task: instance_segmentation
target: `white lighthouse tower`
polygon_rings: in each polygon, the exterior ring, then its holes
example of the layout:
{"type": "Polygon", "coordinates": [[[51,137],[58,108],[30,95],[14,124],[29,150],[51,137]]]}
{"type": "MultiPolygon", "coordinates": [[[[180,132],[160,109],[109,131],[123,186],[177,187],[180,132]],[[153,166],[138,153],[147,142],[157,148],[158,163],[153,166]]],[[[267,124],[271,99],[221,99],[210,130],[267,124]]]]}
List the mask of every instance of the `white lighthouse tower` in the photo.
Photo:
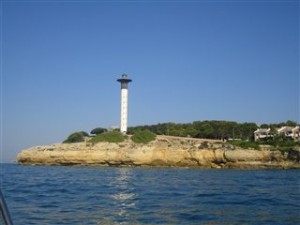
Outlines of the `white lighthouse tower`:
{"type": "Polygon", "coordinates": [[[116,80],[121,83],[121,115],[120,128],[120,132],[124,134],[126,134],[127,130],[127,126],[128,108],[128,83],[132,81],[131,79],[127,78],[127,76],[126,74],[122,74],[121,78],[116,80]]]}

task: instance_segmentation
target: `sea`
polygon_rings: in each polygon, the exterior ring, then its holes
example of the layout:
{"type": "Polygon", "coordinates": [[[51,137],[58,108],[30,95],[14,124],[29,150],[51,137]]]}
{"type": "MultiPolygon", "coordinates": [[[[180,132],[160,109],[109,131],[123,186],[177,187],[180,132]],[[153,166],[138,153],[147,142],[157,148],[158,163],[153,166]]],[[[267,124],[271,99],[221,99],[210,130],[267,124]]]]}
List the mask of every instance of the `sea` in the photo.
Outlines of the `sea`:
{"type": "Polygon", "coordinates": [[[0,164],[1,180],[1,189],[6,201],[10,214],[15,225],[58,225],[62,224],[71,225],[98,225],[173,224],[201,224],[206,225],[233,224],[270,225],[268,224],[289,225],[300,224],[300,170],[282,170],[278,169],[256,170],[220,169],[163,168],[134,168],[67,166],[23,166],[16,164],[0,164]]]}

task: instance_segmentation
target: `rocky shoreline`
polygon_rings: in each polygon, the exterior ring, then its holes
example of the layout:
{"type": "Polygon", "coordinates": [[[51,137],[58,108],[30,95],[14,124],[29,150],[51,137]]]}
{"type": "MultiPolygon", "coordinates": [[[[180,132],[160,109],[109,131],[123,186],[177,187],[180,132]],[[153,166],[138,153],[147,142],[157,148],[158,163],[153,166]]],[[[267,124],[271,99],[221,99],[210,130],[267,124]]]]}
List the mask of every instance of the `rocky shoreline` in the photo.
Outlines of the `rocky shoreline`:
{"type": "Polygon", "coordinates": [[[235,168],[246,169],[271,168],[294,169],[300,169],[300,150],[291,150],[283,153],[278,150],[272,150],[268,145],[259,150],[238,148],[226,143],[210,140],[186,138],[180,138],[165,136],[157,136],[156,140],[146,144],[138,144],[134,143],[129,139],[121,143],[110,143],[102,142],[95,144],[87,142],[67,144],[56,144],[44,146],[38,146],[27,149],[20,152],[17,157],[17,163],[25,165],[78,165],[101,166],[129,166],[152,167],[180,167],[213,168],[235,168]]]}

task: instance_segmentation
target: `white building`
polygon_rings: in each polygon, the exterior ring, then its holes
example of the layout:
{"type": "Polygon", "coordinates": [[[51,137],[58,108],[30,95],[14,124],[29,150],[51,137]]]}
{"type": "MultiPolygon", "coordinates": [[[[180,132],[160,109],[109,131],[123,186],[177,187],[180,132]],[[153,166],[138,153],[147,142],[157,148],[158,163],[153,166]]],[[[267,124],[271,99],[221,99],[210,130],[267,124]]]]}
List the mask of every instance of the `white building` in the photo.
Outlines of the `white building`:
{"type": "MultiPolygon", "coordinates": [[[[284,126],[282,127],[277,129],[277,134],[280,135],[284,135],[284,136],[293,138],[295,140],[300,140],[300,128],[299,126],[293,127],[288,126],[284,126]]],[[[255,131],[254,132],[254,137],[255,141],[257,141],[261,139],[269,137],[273,137],[274,135],[272,133],[270,128],[267,129],[263,128],[259,128],[255,131]]]]}
{"type": "Polygon", "coordinates": [[[263,128],[259,128],[255,131],[254,132],[254,140],[257,141],[264,138],[270,137],[274,136],[271,133],[271,129],[269,128],[267,129],[263,128]]]}
{"type": "Polygon", "coordinates": [[[292,132],[293,136],[292,137],[297,140],[299,140],[300,138],[300,127],[298,126],[296,126],[296,127],[292,129],[292,132]]]}
{"type": "Polygon", "coordinates": [[[287,126],[283,126],[285,127],[282,127],[277,130],[278,134],[281,134],[285,136],[290,137],[296,140],[298,140],[300,136],[300,131],[299,126],[293,127],[287,126]]]}

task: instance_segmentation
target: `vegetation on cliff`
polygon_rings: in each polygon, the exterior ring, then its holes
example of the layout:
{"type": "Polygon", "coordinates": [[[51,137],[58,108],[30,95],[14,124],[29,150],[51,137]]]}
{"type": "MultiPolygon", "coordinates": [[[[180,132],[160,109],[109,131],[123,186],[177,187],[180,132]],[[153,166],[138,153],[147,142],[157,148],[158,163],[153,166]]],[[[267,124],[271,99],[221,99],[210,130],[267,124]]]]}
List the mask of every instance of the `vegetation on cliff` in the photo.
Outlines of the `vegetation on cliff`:
{"type": "MultiPolygon", "coordinates": [[[[89,138],[88,142],[95,143],[102,142],[117,143],[122,142],[127,138],[123,134],[116,130],[108,132],[105,129],[101,128],[96,128],[90,133],[94,134],[98,134],[97,135],[89,138]]],[[[148,130],[138,130],[134,132],[134,133],[131,137],[132,141],[136,143],[141,143],[146,144],[154,140],[155,140],[156,136],[154,133],[148,130]]],[[[89,136],[86,132],[82,131],[78,132],[75,132],[69,135],[68,138],[62,143],[74,143],[81,142],[85,141],[85,137],[89,137],[89,136]]]]}
{"type": "Polygon", "coordinates": [[[90,133],[94,135],[98,135],[103,133],[108,131],[107,130],[107,129],[99,127],[96,128],[93,129],[93,131],[92,129],[90,133]]]}
{"type": "Polygon", "coordinates": [[[270,145],[274,147],[289,147],[300,146],[300,142],[298,141],[299,142],[294,141],[291,137],[287,137],[282,135],[277,135],[277,136],[265,138],[260,140],[260,144],[265,144],[270,145]]]}
{"type": "Polygon", "coordinates": [[[202,138],[211,139],[236,139],[252,141],[254,140],[254,131],[259,127],[263,128],[268,127],[275,132],[277,128],[284,126],[291,126],[293,127],[297,125],[297,123],[290,120],[276,124],[263,124],[259,126],[255,123],[240,123],[232,121],[217,121],[214,120],[210,121],[197,121],[190,123],[161,123],[154,125],[147,125],[131,127],[128,128],[128,133],[133,134],[137,130],[149,130],[154,133],[158,135],[164,135],[184,137],[202,138]]]}
{"type": "MultiPolygon", "coordinates": [[[[254,142],[253,137],[254,132],[258,127],[255,123],[240,123],[229,121],[196,121],[192,123],[162,123],[154,125],[149,125],[130,127],[128,129],[128,135],[131,135],[132,142],[139,143],[143,143],[145,144],[151,141],[155,140],[156,135],[165,135],[170,136],[185,137],[229,140],[230,144],[246,149],[254,149],[259,150],[261,145],[267,145],[271,146],[275,149],[280,149],[284,151],[291,149],[295,149],[295,146],[300,146],[300,141],[296,142],[290,138],[280,135],[275,135],[276,128],[283,126],[289,126],[296,125],[296,123],[292,121],[287,121],[286,123],[270,124],[262,124],[260,127],[270,127],[273,135],[268,138],[261,139],[257,142],[254,142]]],[[[106,128],[97,127],[90,132],[91,134],[96,136],[88,138],[90,143],[105,142],[111,142],[116,143],[124,141],[126,137],[118,131],[116,130],[108,132],[106,128]]],[[[87,132],[81,131],[70,134],[64,143],[71,143],[82,142],[87,139],[85,137],[89,136],[87,132]]]]}
{"type": "Polygon", "coordinates": [[[83,131],[78,131],[80,132],[75,132],[69,135],[65,141],[62,142],[65,143],[73,143],[80,142],[84,141],[85,137],[89,136],[87,132],[83,131]]]}
{"type": "Polygon", "coordinates": [[[93,143],[104,142],[117,143],[122,142],[126,139],[125,138],[122,133],[121,133],[118,131],[110,131],[112,132],[108,132],[102,133],[91,138],[91,139],[88,141],[93,143]]]}
{"type": "Polygon", "coordinates": [[[253,132],[257,129],[257,125],[254,123],[240,123],[228,121],[196,121],[192,123],[162,123],[154,125],[148,125],[132,127],[128,127],[128,133],[133,134],[137,130],[149,130],[154,133],[158,135],[166,135],[184,137],[202,138],[215,139],[227,138],[253,140],[253,132]]]}
{"type": "Polygon", "coordinates": [[[271,130],[277,128],[279,128],[285,126],[295,127],[297,124],[296,122],[289,120],[285,121],[287,122],[275,123],[269,124],[265,124],[265,123],[260,125],[260,128],[270,128],[271,130]]]}
{"type": "Polygon", "coordinates": [[[136,130],[131,138],[133,142],[137,143],[141,143],[146,144],[154,140],[155,140],[156,136],[154,133],[148,130],[136,130]]]}
{"type": "Polygon", "coordinates": [[[267,145],[273,148],[270,149],[279,150],[282,152],[285,152],[290,150],[297,149],[297,146],[300,146],[300,142],[298,141],[293,140],[291,137],[287,137],[282,135],[277,135],[279,136],[276,136],[265,138],[255,142],[254,141],[236,140],[229,141],[230,144],[240,147],[244,149],[248,149],[250,148],[258,150],[260,149],[260,145],[267,145]]]}
{"type": "MultiPolygon", "coordinates": [[[[117,143],[122,142],[127,138],[123,134],[118,131],[114,130],[114,131],[107,132],[103,132],[93,137],[89,140],[89,142],[96,143],[100,142],[104,142],[117,143]]],[[[148,130],[138,130],[131,136],[131,140],[136,143],[141,143],[146,144],[154,140],[155,140],[156,136],[155,134],[148,130]]]]}

